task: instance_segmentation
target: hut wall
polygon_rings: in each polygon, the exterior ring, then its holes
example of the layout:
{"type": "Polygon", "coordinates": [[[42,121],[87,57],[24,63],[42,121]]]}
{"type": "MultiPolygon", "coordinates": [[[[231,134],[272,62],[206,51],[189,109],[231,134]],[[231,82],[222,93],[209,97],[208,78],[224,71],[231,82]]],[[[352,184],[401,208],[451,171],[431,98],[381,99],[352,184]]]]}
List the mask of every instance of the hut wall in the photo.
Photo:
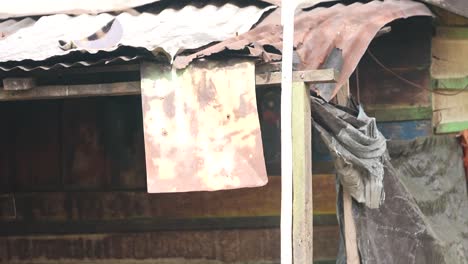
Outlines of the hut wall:
{"type": "MultiPolygon", "coordinates": [[[[265,187],[207,193],[201,192],[174,194],[146,194],[146,183],[140,97],[136,96],[0,103],[0,117],[3,124],[0,131],[0,263],[100,263],[279,263],[280,246],[279,231],[280,196],[280,178],[274,169],[270,171],[269,182],[265,187]]],[[[379,127],[388,139],[408,139],[432,134],[431,94],[426,90],[413,87],[395,78],[366,55],[359,65],[359,86],[355,74],[350,81],[352,94],[359,97],[369,113],[377,117],[379,127]]],[[[375,40],[369,48],[386,66],[408,79],[424,87],[430,88],[431,24],[429,20],[417,18],[392,24],[392,32],[375,40]]],[[[338,245],[338,229],[335,213],[335,186],[332,162],[324,145],[315,133],[313,140],[314,232],[314,260],[318,263],[334,263],[338,245]]]]}
{"type": "MultiPolygon", "coordinates": [[[[166,194],[146,194],[146,182],[142,125],[141,104],[139,96],[120,97],[101,97],[81,99],[11,102],[0,104],[0,114],[3,124],[0,134],[0,190],[0,263],[62,263],[66,261],[77,263],[179,263],[217,261],[230,263],[250,261],[254,263],[279,262],[279,248],[280,176],[271,175],[267,187],[215,192],[201,192],[166,194]]],[[[338,231],[334,214],[334,177],[329,174],[316,174],[314,178],[314,198],[316,202],[315,255],[317,260],[334,259],[337,249],[338,231]]]]}

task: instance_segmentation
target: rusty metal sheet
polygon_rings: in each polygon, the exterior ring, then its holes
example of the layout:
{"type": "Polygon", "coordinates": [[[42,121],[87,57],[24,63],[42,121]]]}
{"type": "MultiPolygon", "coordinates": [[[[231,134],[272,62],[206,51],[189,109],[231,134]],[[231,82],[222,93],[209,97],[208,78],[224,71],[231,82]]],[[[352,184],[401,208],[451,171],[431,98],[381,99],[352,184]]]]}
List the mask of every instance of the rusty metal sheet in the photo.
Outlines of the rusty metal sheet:
{"type": "MultiPolygon", "coordinates": [[[[341,49],[343,56],[343,65],[340,77],[331,94],[327,99],[331,99],[350,76],[362,57],[371,41],[379,30],[385,25],[393,20],[415,16],[432,16],[431,12],[423,3],[407,0],[398,1],[392,0],[385,1],[372,1],[368,3],[356,3],[349,5],[337,4],[328,8],[303,9],[296,14],[295,21],[295,41],[294,45],[301,61],[298,70],[312,70],[320,68],[332,50],[336,48],[341,49]]],[[[192,60],[204,57],[227,50],[243,50],[246,46],[252,55],[261,57],[265,61],[280,59],[280,51],[282,47],[282,29],[280,25],[280,10],[275,10],[254,29],[237,37],[229,39],[190,55],[176,57],[174,66],[178,68],[186,67],[192,60]]]]}
{"type": "Polygon", "coordinates": [[[262,186],[267,183],[267,178],[256,103],[255,86],[255,67],[252,61],[231,60],[226,62],[199,62],[182,71],[177,71],[168,67],[150,63],[143,63],[141,69],[142,88],[141,86],[143,112],[148,192],[152,193],[171,192],[206,191],[262,186]]]}
{"type": "Polygon", "coordinates": [[[37,19],[28,18],[18,21],[10,19],[0,23],[0,63],[11,62],[21,65],[23,60],[42,61],[58,56],[63,56],[74,52],[74,55],[80,55],[79,51],[93,54],[100,52],[114,52],[120,47],[143,48],[156,54],[162,53],[168,56],[170,61],[177,54],[186,50],[197,49],[213,42],[221,41],[249,31],[265,12],[276,7],[270,5],[265,7],[253,5],[239,6],[229,3],[219,4],[212,0],[201,5],[189,4],[182,7],[170,6],[163,10],[150,10],[136,14],[129,12],[124,12],[117,15],[106,13],[95,15],[86,14],[77,16],[61,14],[41,17],[37,19]],[[114,41],[99,46],[93,45],[65,49],[59,43],[67,43],[86,38],[94,34],[102,36],[92,42],[98,43],[106,37],[114,41]],[[111,30],[103,35],[101,30],[112,20],[119,22],[111,24],[120,26],[120,30],[115,30],[120,36],[107,36],[115,31],[111,30]]]}

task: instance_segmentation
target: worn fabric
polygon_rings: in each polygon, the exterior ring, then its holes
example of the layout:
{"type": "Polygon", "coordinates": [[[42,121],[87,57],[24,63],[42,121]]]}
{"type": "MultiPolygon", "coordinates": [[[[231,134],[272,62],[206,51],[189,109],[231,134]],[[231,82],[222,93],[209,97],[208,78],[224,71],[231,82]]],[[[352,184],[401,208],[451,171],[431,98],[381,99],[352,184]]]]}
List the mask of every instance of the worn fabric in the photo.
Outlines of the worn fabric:
{"type": "Polygon", "coordinates": [[[371,208],[378,208],[384,198],[383,185],[382,185],[384,173],[384,162],[387,158],[386,151],[386,140],[383,135],[379,132],[376,125],[375,118],[368,117],[361,108],[357,116],[352,115],[331,105],[326,103],[320,99],[312,98],[312,101],[314,125],[319,132],[323,140],[328,147],[333,157],[337,171],[338,180],[353,198],[371,208]]]}
{"type": "MultiPolygon", "coordinates": [[[[378,208],[372,208],[362,203],[353,194],[353,215],[355,220],[358,246],[361,263],[384,264],[402,263],[407,264],[468,264],[468,201],[462,150],[457,138],[450,136],[440,136],[436,137],[420,138],[412,141],[387,141],[385,152],[381,157],[383,171],[382,194],[385,193],[385,198],[378,208]]],[[[343,188],[350,190],[349,182],[356,182],[356,179],[364,179],[373,171],[366,168],[365,163],[382,154],[371,147],[371,152],[361,155],[354,149],[356,143],[343,143],[344,140],[368,143],[370,141],[358,141],[359,137],[343,137],[340,133],[355,134],[351,128],[362,127],[361,118],[351,108],[348,113],[312,97],[315,126],[324,139],[334,157],[337,174],[337,212],[340,229],[340,242],[337,263],[346,263],[342,198],[343,188]],[[350,153],[354,153],[353,158],[349,158],[350,153]],[[344,161],[347,166],[341,166],[344,161]],[[354,170],[349,168],[360,168],[354,170]]],[[[361,136],[372,138],[368,132],[361,130],[361,136]]],[[[366,127],[374,123],[364,121],[366,127]]],[[[379,146],[370,143],[364,146],[379,146]]]]}

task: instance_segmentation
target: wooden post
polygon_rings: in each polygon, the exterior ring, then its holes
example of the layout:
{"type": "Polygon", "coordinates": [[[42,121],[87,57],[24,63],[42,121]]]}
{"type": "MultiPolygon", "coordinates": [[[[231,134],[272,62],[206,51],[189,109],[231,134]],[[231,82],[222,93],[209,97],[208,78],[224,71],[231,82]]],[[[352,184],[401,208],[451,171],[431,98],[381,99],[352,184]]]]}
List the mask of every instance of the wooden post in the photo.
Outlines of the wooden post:
{"type": "MultiPolygon", "coordinates": [[[[355,224],[352,211],[352,198],[347,190],[343,189],[343,198],[344,230],[345,236],[344,234],[346,252],[347,264],[359,264],[360,262],[358,250],[357,245],[357,238],[355,224]]],[[[349,89],[349,79],[348,82],[338,91],[337,96],[337,103],[341,105],[346,105],[348,101],[350,92],[349,89]]]]}
{"type": "Polygon", "coordinates": [[[305,83],[294,83],[292,93],[292,137],[293,159],[293,264],[312,263],[313,257],[313,216],[312,195],[312,165],[311,142],[311,115],[309,90],[305,83]]]}

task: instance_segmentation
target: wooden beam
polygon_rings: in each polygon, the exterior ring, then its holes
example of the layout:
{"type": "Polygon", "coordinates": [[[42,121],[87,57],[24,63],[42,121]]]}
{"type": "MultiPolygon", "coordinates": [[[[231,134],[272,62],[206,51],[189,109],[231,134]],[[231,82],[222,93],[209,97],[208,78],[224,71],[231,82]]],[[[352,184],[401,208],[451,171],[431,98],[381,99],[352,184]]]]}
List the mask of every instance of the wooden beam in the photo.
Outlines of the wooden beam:
{"type": "MultiPolygon", "coordinates": [[[[0,101],[30,100],[45,99],[54,99],[80,97],[105,96],[141,95],[140,82],[135,81],[133,82],[121,82],[115,83],[93,84],[67,85],[56,85],[38,86],[28,90],[12,90],[8,91],[4,89],[0,89],[0,101]]],[[[332,70],[327,69],[325,70],[302,71],[294,72],[293,76],[294,80],[304,81],[313,83],[330,82],[335,82],[337,78],[336,73],[332,70]]],[[[256,74],[256,82],[257,87],[266,85],[279,84],[281,79],[281,72],[272,72],[270,73],[260,73],[256,74]]]]}
{"type": "MultiPolygon", "coordinates": [[[[11,221],[0,221],[0,236],[13,236],[43,234],[77,234],[98,233],[141,232],[170,231],[205,230],[251,229],[279,228],[280,224],[280,216],[257,216],[253,217],[213,217],[191,218],[141,218],[102,220],[102,219],[97,220],[53,221],[11,221]]],[[[313,217],[316,227],[324,226],[328,227],[337,225],[336,215],[322,215],[313,217]]]]}
{"type": "Polygon", "coordinates": [[[33,89],[22,91],[7,91],[0,89],[0,101],[25,100],[48,99],[52,99],[76,97],[105,96],[132,95],[140,94],[140,82],[121,82],[119,83],[96,84],[76,85],[63,85],[43,86],[39,86],[33,89]]]}
{"type": "MultiPolygon", "coordinates": [[[[292,81],[295,82],[318,83],[335,83],[337,80],[339,75],[338,72],[333,69],[321,69],[317,70],[299,71],[294,71],[292,77],[292,81]]],[[[258,86],[273,85],[281,83],[281,76],[282,72],[270,72],[266,73],[256,73],[256,85],[258,86]]]]}
{"type": "Polygon", "coordinates": [[[454,133],[462,131],[466,129],[468,129],[468,121],[458,121],[460,122],[455,122],[443,123],[436,126],[435,131],[438,134],[450,133],[454,133]]]}
{"type": "Polygon", "coordinates": [[[292,127],[293,161],[293,255],[294,263],[310,263],[313,255],[313,220],[310,216],[313,210],[312,201],[312,165],[311,142],[311,115],[309,91],[305,83],[294,83],[292,94],[292,127]]]}
{"type": "MultiPolygon", "coordinates": [[[[359,264],[360,262],[357,244],[357,240],[355,222],[353,217],[352,208],[352,198],[350,194],[347,190],[343,188],[343,203],[344,225],[344,231],[345,235],[344,237],[345,241],[346,255],[346,263],[351,264],[359,264]]],[[[340,89],[337,95],[337,101],[339,105],[347,106],[350,94],[349,83],[349,79],[344,86],[340,89]]]]}
{"type": "Polygon", "coordinates": [[[33,88],[36,86],[34,78],[6,78],[4,79],[3,80],[3,89],[9,91],[19,91],[28,90],[33,88]]]}

